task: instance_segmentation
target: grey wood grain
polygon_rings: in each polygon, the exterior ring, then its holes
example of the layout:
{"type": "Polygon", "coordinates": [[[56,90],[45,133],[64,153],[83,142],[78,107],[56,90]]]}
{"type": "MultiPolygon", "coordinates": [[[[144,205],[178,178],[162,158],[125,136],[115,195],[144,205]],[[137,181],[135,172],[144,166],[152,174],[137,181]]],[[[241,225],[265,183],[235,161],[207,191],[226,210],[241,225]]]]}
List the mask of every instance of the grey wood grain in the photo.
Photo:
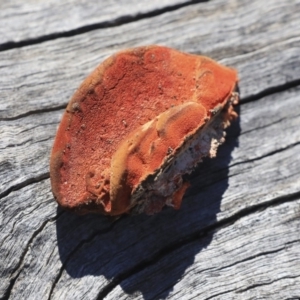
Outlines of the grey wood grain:
{"type": "Polygon", "coordinates": [[[300,7],[300,0],[292,1],[290,5],[286,5],[284,0],[272,0],[267,7],[261,5],[261,1],[232,1],[217,0],[186,7],[161,15],[121,26],[94,31],[68,38],[59,39],[31,46],[0,52],[0,68],[2,76],[0,78],[0,119],[14,118],[37,111],[61,108],[65,105],[80,83],[104,58],[118,50],[130,47],[147,44],[162,44],[188,52],[205,54],[238,68],[244,80],[253,80],[241,91],[244,97],[287,82],[299,79],[299,43],[300,29],[299,25],[300,7]],[[247,73],[255,70],[261,78],[249,77],[247,73]],[[264,68],[268,68],[267,74],[263,72],[264,68]]]}
{"type": "Polygon", "coordinates": [[[144,294],[149,299],[233,299],[285,299],[299,296],[300,271],[297,263],[300,259],[299,246],[300,241],[299,237],[300,219],[293,219],[294,211],[299,211],[300,200],[290,203],[283,203],[266,209],[262,211],[256,211],[240,218],[229,226],[220,227],[216,232],[210,232],[203,240],[195,239],[188,244],[176,249],[171,253],[138,273],[128,278],[113,290],[105,299],[131,299],[122,291],[124,290],[131,294],[135,293],[135,299],[145,299],[144,294]],[[189,260],[190,256],[194,257],[194,262],[185,270],[184,274],[174,286],[171,280],[164,274],[182,272],[183,260],[189,260]],[[166,295],[166,287],[171,289],[170,295],[166,295]],[[202,247],[206,239],[207,247],[202,247]],[[195,248],[199,250],[195,256],[195,248]]]}
{"type": "MultiPolygon", "coordinates": [[[[257,0],[251,1],[217,0],[183,7],[160,15],[123,25],[0,52],[0,258],[0,299],[283,299],[300,297],[299,245],[300,239],[300,47],[300,1],[269,0],[267,7],[257,0]],[[99,216],[77,216],[58,209],[51,193],[48,168],[49,156],[56,129],[68,99],[83,78],[105,57],[118,49],[149,43],[159,43],[194,53],[204,53],[238,69],[240,77],[241,103],[238,107],[240,118],[229,128],[225,144],[220,147],[217,158],[203,162],[190,178],[192,184],[179,211],[168,209],[155,216],[123,217],[115,221],[99,216]]],[[[82,15],[91,13],[88,6],[82,15]]],[[[43,3],[37,9],[43,10],[43,3]]]]}
{"type": "MultiPolygon", "coordinates": [[[[32,40],[40,38],[42,40],[49,35],[53,35],[52,38],[71,31],[76,31],[80,32],[99,27],[115,26],[120,23],[134,21],[135,18],[141,18],[143,14],[146,16],[189,3],[192,1],[182,0],[153,0],[151,1],[121,0],[89,1],[77,0],[58,1],[60,0],[40,1],[33,0],[25,2],[21,0],[5,0],[0,2],[0,49],[2,44],[32,40]]],[[[13,47],[13,45],[6,45],[13,47]]]]}

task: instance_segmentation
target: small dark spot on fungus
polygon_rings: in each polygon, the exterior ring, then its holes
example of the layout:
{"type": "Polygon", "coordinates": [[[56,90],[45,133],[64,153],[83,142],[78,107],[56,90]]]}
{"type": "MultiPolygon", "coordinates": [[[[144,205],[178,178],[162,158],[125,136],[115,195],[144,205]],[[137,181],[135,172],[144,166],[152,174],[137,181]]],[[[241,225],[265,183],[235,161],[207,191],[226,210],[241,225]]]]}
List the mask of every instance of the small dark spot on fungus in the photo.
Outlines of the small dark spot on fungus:
{"type": "Polygon", "coordinates": [[[152,214],[161,210],[166,205],[179,209],[184,194],[189,185],[183,178],[185,174],[190,173],[204,156],[215,157],[218,145],[224,141],[223,131],[237,115],[232,106],[239,102],[238,94],[235,90],[238,80],[236,71],[221,65],[207,57],[187,54],[168,48],[153,45],[121,51],[104,61],[81,85],[68,104],[57,133],[52,151],[50,165],[51,185],[56,200],[62,207],[80,214],[91,212],[115,216],[125,213],[143,213],[152,214]]]}
{"type": "Polygon", "coordinates": [[[71,111],[75,112],[80,111],[80,107],[79,103],[76,102],[72,104],[72,110],[71,111]]]}
{"type": "Polygon", "coordinates": [[[167,154],[168,155],[170,155],[173,151],[172,147],[168,147],[167,154]]]}

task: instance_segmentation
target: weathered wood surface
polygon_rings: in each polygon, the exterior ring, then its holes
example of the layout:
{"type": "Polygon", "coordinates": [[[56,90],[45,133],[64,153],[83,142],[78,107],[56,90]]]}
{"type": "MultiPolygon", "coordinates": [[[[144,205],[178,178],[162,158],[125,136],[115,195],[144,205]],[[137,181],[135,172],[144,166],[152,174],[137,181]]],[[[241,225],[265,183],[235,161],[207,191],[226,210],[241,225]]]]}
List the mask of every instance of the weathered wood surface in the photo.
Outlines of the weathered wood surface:
{"type": "Polygon", "coordinates": [[[83,1],[65,2],[64,8],[71,13],[62,18],[62,6],[59,1],[13,1],[0,3],[0,156],[0,299],[296,299],[300,297],[300,25],[300,1],[271,0],[266,3],[260,0],[166,1],[129,1],[123,2],[106,1],[101,6],[92,0],[86,7],[83,1]],[[219,150],[218,157],[201,165],[191,177],[192,186],[189,190],[180,211],[168,209],[155,216],[124,217],[114,222],[99,216],[76,216],[58,209],[51,194],[48,168],[49,155],[57,126],[68,100],[81,81],[106,57],[120,48],[157,43],[193,53],[203,53],[238,69],[240,76],[241,104],[238,108],[241,118],[230,127],[226,142],[219,150]]]}
{"type": "Polygon", "coordinates": [[[99,1],[93,0],[88,1],[80,0],[67,0],[63,1],[57,0],[40,1],[4,0],[0,2],[0,21],[2,25],[0,28],[0,35],[2,39],[0,49],[4,49],[31,44],[64,36],[70,36],[102,28],[115,26],[164,13],[196,2],[191,0],[157,0],[147,1],[125,0],[105,0],[99,6],[99,1]]]}

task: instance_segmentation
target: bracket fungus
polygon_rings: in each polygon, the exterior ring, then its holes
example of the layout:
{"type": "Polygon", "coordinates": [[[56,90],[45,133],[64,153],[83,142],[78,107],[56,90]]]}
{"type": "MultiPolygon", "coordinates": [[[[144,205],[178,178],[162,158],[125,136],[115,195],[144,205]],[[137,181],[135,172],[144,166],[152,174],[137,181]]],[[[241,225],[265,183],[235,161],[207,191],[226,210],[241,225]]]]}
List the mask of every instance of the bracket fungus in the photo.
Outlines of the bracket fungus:
{"type": "Polygon", "coordinates": [[[183,180],[183,175],[191,172],[204,157],[215,157],[218,146],[224,141],[224,130],[237,115],[232,106],[238,103],[239,98],[236,89],[238,78],[235,70],[221,65],[207,57],[183,53],[173,49],[154,45],[122,51],[108,58],[101,64],[85,79],[68,104],[57,132],[51,156],[50,167],[52,189],[56,200],[62,207],[82,214],[90,212],[116,216],[126,213],[143,213],[152,214],[158,212],[166,205],[179,209],[184,194],[189,184],[183,180]]]}

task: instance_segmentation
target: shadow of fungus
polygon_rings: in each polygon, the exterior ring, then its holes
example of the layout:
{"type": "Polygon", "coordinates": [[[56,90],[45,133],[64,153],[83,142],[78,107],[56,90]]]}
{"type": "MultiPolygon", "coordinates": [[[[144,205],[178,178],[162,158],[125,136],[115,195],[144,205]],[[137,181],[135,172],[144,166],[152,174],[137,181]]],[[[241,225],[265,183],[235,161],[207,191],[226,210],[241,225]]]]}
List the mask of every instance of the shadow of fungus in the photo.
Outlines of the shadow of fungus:
{"type": "Polygon", "coordinates": [[[120,286],[124,292],[133,296],[142,294],[144,299],[164,299],[169,295],[175,285],[194,262],[195,257],[201,250],[209,245],[213,237],[213,232],[223,195],[228,187],[229,166],[233,149],[238,146],[238,137],[240,133],[240,106],[236,106],[239,117],[227,130],[227,137],[225,143],[219,147],[217,157],[213,159],[206,159],[188,178],[192,184],[184,198],[181,209],[177,211],[166,207],[162,212],[152,216],[141,215],[133,216],[124,216],[114,222],[106,217],[95,215],[79,216],[68,213],[63,214],[57,221],[57,236],[60,259],[63,265],[60,276],[64,268],[71,278],[83,278],[89,274],[95,277],[104,276],[108,281],[103,284],[103,279],[93,279],[89,276],[84,284],[85,288],[89,290],[98,286],[99,291],[98,299],[102,299],[112,291],[115,287],[120,286]],[[105,286],[100,288],[101,284],[105,286]]]}

